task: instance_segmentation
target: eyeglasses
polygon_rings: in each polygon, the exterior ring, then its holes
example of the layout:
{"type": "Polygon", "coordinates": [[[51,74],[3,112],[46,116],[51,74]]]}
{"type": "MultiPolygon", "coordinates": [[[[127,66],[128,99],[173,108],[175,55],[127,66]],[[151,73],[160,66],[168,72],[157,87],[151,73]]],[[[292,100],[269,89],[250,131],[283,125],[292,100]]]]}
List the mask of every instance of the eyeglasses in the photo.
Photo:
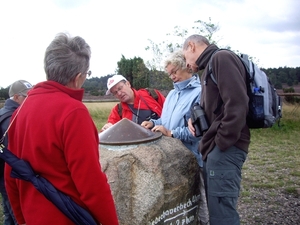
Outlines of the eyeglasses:
{"type": "Polygon", "coordinates": [[[125,83],[122,84],[124,85],[120,85],[116,90],[117,91],[111,92],[115,97],[118,93],[118,92],[122,90],[125,85],[125,83]]]}
{"type": "Polygon", "coordinates": [[[92,71],[90,70],[85,74],[89,77],[90,77],[92,73],[92,71]]]}
{"type": "Polygon", "coordinates": [[[171,71],[170,75],[169,73],[168,76],[171,77],[172,75],[176,75],[176,74],[179,69],[180,68],[176,69],[175,71],[171,71]]]}

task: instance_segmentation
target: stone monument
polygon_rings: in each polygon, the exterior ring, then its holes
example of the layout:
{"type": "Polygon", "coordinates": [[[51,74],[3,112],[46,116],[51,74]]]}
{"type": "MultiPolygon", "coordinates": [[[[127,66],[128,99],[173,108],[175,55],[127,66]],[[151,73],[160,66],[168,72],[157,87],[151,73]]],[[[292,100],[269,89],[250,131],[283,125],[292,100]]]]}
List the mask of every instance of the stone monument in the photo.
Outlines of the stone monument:
{"type": "Polygon", "coordinates": [[[177,139],[163,136],[160,132],[153,132],[127,119],[123,119],[107,130],[99,134],[100,142],[100,159],[103,171],[106,173],[114,198],[120,225],[154,225],[158,224],[175,225],[179,225],[196,224],[198,211],[199,191],[199,168],[196,160],[193,154],[177,139]]]}

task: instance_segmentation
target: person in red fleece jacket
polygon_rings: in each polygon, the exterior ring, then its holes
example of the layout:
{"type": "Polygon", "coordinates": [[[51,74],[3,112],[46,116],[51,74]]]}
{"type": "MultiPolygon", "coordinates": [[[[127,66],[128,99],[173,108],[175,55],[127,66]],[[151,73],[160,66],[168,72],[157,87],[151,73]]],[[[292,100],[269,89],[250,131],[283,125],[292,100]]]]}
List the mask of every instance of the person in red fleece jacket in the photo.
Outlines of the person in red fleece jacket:
{"type": "Polygon", "coordinates": [[[106,124],[102,127],[101,132],[107,129],[119,121],[123,118],[126,118],[138,124],[140,124],[144,121],[151,119],[156,119],[160,118],[165,98],[157,89],[153,89],[152,94],[149,89],[141,89],[137,90],[131,87],[130,83],[124,76],[120,75],[114,75],[108,79],[107,84],[107,89],[106,95],[112,94],[121,101],[117,104],[116,104],[111,111],[106,124]]]}
{"type": "MultiPolygon", "coordinates": [[[[84,92],[81,88],[87,76],[92,73],[88,71],[91,52],[88,44],[80,37],[71,37],[66,34],[62,33],[57,35],[48,47],[45,54],[44,65],[47,81],[36,84],[32,90],[28,92],[28,96],[19,111],[14,113],[9,132],[9,144],[8,149],[21,158],[29,162],[35,172],[46,179],[55,186],[58,190],[71,197],[73,201],[89,211],[98,223],[104,225],[118,225],[118,220],[113,198],[106,176],[102,171],[99,159],[99,145],[98,132],[90,115],[82,100],[84,92]]],[[[60,224],[68,225],[75,224],[29,182],[10,177],[11,168],[6,164],[5,175],[7,191],[14,213],[19,224],[35,225],[60,224]]]]}

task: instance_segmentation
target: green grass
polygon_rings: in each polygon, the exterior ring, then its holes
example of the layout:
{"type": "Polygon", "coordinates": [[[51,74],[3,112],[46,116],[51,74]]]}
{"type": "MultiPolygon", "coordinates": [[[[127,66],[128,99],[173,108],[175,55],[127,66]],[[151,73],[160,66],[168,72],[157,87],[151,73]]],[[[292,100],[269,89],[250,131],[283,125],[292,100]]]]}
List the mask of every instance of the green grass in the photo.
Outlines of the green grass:
{"type": "MultiPolygon", "coordinates": [[[[242,183],[241,196],[244,202],[252,202],[251,195],[252,195],[251,190],[254,188],[271,190],[269,195],[276,195],[276,191],[279,189],[286,193],[295,194],[296,192],[296,188],[300,187],[300,143],[299,139],[300,127],[300,109],[294,112],[294,105],[283,105],[283,117],[280,123],[280,128],[276,125],[268,129],[255,129],[251,130],[251,142],[248,156],[242,171],[242,183]]],[[[111,109],[117,102],[113,102],[111,103],[90,103],[86,104],[95,123],[98,130],[105,124],[111,109]]],[[[0,211],[0,224],[3,224],[2,214],[0,211]]]]}
{"type": "Polygon", "coordinates": [[[284,105],[283,110],[283,117],[280,122],[280,126],[276,125],[269,129],[255,129],[251,130],[251,142],[248,156],[243,168],[242,173],[243,175],[241,196],[248,196],[248,189],[255,188],[281,189],[288,193],[296,193],[296,188],[300,186],[300,144],[299,140],[300,126],[300,110],[293,112],[294,106],[292,105],[284,105]]]}
{"type": "Polygon", "coordinates": [[[98,130],[99,132],[105,123],[107,123],[108,114],[109,116],[111,109],[118,103],[114,102],[104,102],[100,103],[85,103],[91,115],[98,130]]]}
{"type": "Polygon", "coordinates": [[[92,109],[91,111],[90,109],[90,114],[93,118],[95,124],[99,132],[100,130],[103,126],[103,125],[107,123],[107,116],[110,112],[110,110],[106,109],[98,110],[92,109]]]}
{"type": "MultiPolygon", "coordinates": [[[[271,198],[281,193],[294,194],[298,193],[296,189],[300,187],[300,147],[299,143],[300,131],[300,109],[295,111],[295,106],[285,104],[283,107],[283,118],[281,119],[280,126],[276,125],[268,129],[255,129],[251,130],[251,142],[247,159],[242,170],[242,186],[240,196],[240,200],[250,207],[257,207],[257,198],[254,197],[256,192],[267,189],[269,194],[266,198],[270,197],[271,198]]],[[[242,220],[240,224],[245,224],[242,220]]],[[[264,200],[261,200],[261,205],[264,200]]]]}

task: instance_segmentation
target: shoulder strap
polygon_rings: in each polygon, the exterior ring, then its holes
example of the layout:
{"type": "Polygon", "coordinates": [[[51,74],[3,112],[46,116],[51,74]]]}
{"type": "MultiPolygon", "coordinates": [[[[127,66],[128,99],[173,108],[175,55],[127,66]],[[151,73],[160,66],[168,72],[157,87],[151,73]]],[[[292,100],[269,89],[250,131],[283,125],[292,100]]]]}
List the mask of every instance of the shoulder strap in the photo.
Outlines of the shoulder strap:
{"type": "Polygon", "coordinates": [[[9,117],[13,114],[13,111],[9,111],[0,116],[0,125],[2,122],[3,121],[9,117]]]}
{"type": "MultiPolygon", "coordinates": [[[[214,54],[221,50],[227,50],[225,49],[220,49],[216,50],[211,56],[208,64],[208,74],[210,75],[211,79],[215,84],[216,86],[217,84],[217,82],[213,74],[212,67],[212,59],[214,55],[214,54]]],[[[220,100],[216,108],[213,112],[215,114],[216,114],[220,111],[221,107],[223,104],[223,102],[220,96],[220,92],[219,94],[220,100]]],[[[207,79],[206,82],[207,84],[207,79]]]]}
{"type": "MultiPolygon", "coordinates": [[[[5,119],[6,119],[10,117],[13,113],[13,111],[9,111],[0,116],[0,126],[1,124],[5,119]]],[[[0,134],[1,132],[0,140],[0,144],[4,143],[3,142],[7,131],[3,131],[3,134],[2,132],[2,128],[0,127],[0,134]]]]}
{"type": "Polygon", "coordinates": [[[217,85],[217,82],[212,72],[210,72],[210,76],[213,82],[217,85]]]}
{"type": "Polygon", "coordinates": [[[217,82],[213,74],[212,67],[212,59],[213,57],[218,51],[223,50],[232,51],[228,49],[218,49],[211,55],[208,65],[208,73],[210,76],[213,82],[217,85],[217,82]]]}
{"type": "Polygon", "coordinates": [[[121,102],[119,103],[118,104],[118,113],[121,118],[122,118],[122,106],[121,102]]]}
{"type": "MultiPolygon", "coordinates": [[[[145,88],[148,92],[151,97],[157,101],[158,101],[158,95],[154,89],[152,88],[145,88]]],[[[118,113],[121,118],[122,118],[122,106],[121,102],[119,103],[118,104],[118,113]]],[[[149,109],[149,107],[146,102],[145,100],[145,102],[148,107],[149,109]]]]}
{"type": "Polygon", "coordinates": [[[157,102],[158,100],[158,95],[154,89],[152,88],[145,88],[148,92],[150,96],[156,100],[157,102]]]}
{"type": "MultiPolygon", "coordinates": [[[[242,62],[247,73],[246,79],[247,77],[248,81],[248,82],[252,82],[254,79],[255,74],[254,69],[254,63],[249,60],[249,56],[246,54],[240,54],[240,55],[235,53],[236,55],[241,61],[242,62]]],[[[213,74],[212,67],[212,59],[215,53],[221,50],[225,50],[230,51],[234,53],[234,52],[229,49],[217,49],[212,55],[209,61],[209,69],[208,73],[209,73],[212,80],[216,85],[217,83],[217,82],[213,74]]]]}

